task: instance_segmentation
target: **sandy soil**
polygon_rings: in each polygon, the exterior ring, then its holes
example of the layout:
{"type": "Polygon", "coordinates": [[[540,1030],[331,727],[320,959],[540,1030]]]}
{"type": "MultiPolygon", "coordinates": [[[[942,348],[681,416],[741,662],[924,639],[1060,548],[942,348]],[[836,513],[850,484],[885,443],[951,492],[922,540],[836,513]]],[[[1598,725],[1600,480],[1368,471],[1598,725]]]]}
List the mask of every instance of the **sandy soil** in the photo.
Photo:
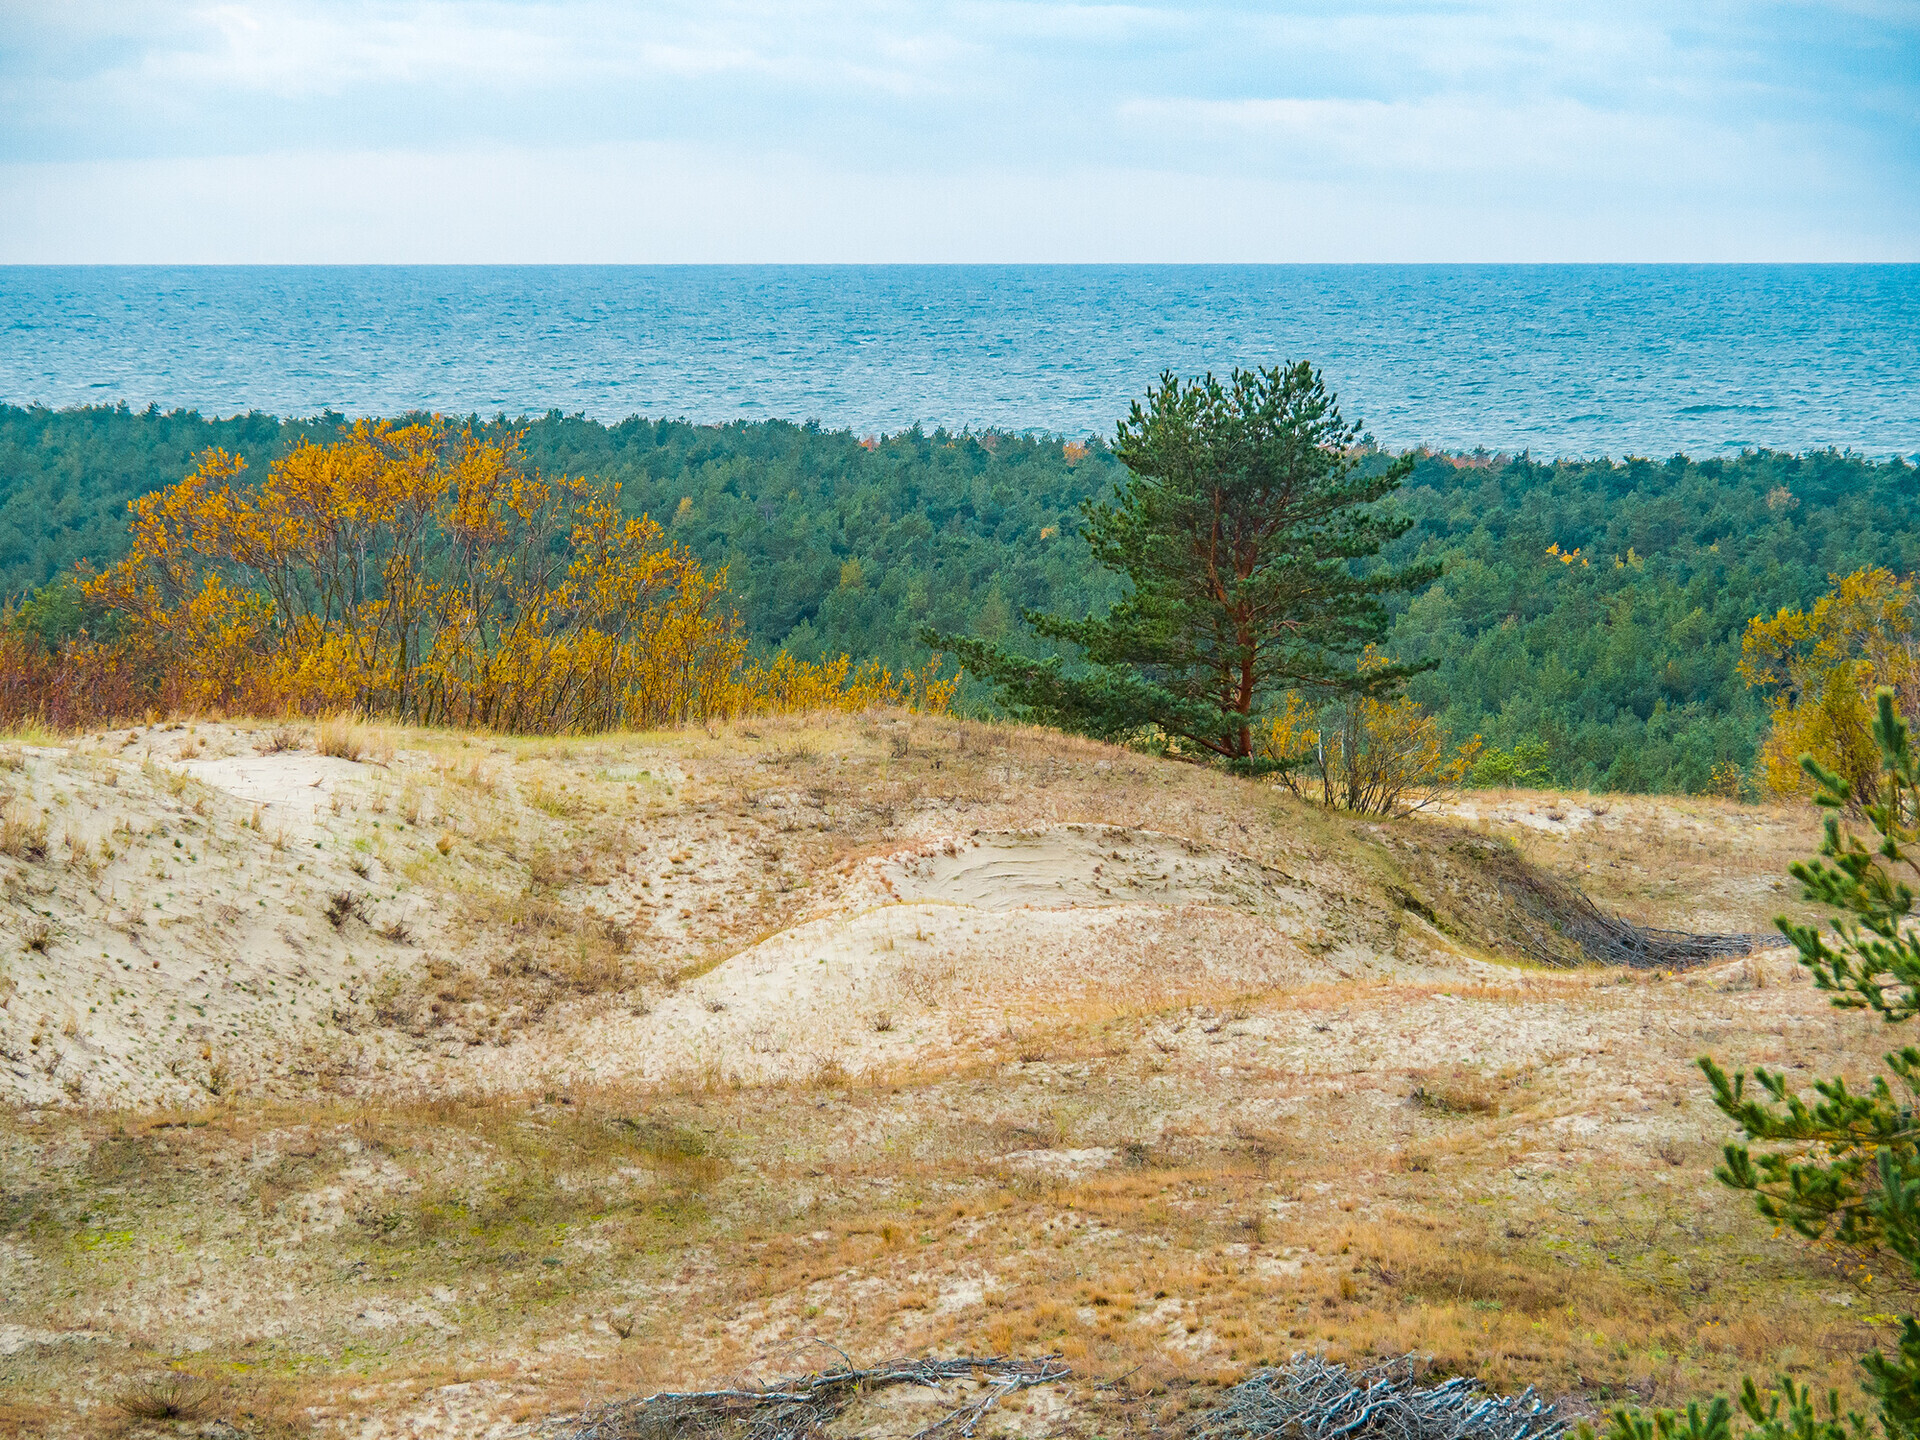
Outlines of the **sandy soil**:
{"type": "MultiPolygon", "coordinates": [[[[1885,1043],[1871,1023],[1831,1011],[1778,954],[1668,976],[1520,964],[1486,857],[1518,851],[1643,923],[1755,931],[1790,900],[1775,881],[1814,840],[1812,817],[1710,801],[1478,793],[1443,815],[1379,822],[1324,814],[1259,786],[1035,731],[880,715],[668,735],[540,742],[369,730],[351,760],[265,725],[154,726],[0,751],[7,942],[0,1005],[0,1430],[67,1436],[132,1425],[127,1407],[180,1371],[207,1387],[193,1420],[260,1435],[524,1435],[593,1398],[807,1368],[829,1343],[867,1360],[934,1349],[1065,1353],[1078,1379],[1011,1402],[981,1434],[1175,1433],[1211,1384],[1303,1345],[1349,1355],[1417,1350],[1503,1385],[1536,1382],[1585,1410],[1627,1394],[1664,1399],[1776,1361],[1845,1388],[1852,1354],[1893,1301],[1822,1253],[1779,1244],[1707,1176],[1725,1124],[1703,1099],[1692,1057],[1860,1072],[1885,1043]]],[[[912,1396],[843,1419],[843,1433],[911,1433],[912,1396]]]]}
{"type": "MultiPolygon", "coordinates": [[[[974,833],[883,851],[851,866],[835,889],[831,913],[785,929],[729,957],[691,983],[659,999],[645,1015],[615,1014],[586,1025],[572,1043],[604,1059],[586,1071],[597,1082],[640,1076],[653,1081],[716,1072],[755,1084],[798,1078],[835,1065],[854,1074],[956,1061],[1050,1025],[1056,1017],[1157,1008],[1176,1001],[1258,993],[1333,977],[1336,964],[1314,958],[1300,944],[1322,916],[1313,894],[1248,859],[1164,834],[1113,826],[1071,825],[1034,831],[974,833]]],[[[1347,975],[1393,973],[1398,963],[1369,952],[1346,961],[1347,975]]],[[[525,1079],[508,1069],[506,1084],[525,1079]]]]}
{"type": "MultiPolygon", "coordinates": [[[[437,939],[436,908],[403,876],[325,802],[305,798],[360,781],[367,767],[308,755],[178,763],[173,735],[132,731],[104,741],[13,752],[18,767],[0,777],[8,813],[25,835],[1,861],[11,949],[0,975],[0,1093],[17,1103],[132,1104],[220,1092],[246,1071],[295,1073],[299,1056],[382,968],[413,953],[384,934],[398,925],[437,939]],[[354,905],[347,924],[335,923],[336,900],[345,895],[354,905]],[[197,770],[237,786],[232,792],[196,778],[197,770]]],[[[195,744],[235,742],[224,733],[195,744]]]]}
{"type": "Polygon", "coordinates": [[[1789,862],[1805,858],[1818,843],[1807,805],[1745,805],[1704,797],[1600,796],[1521,791],[1468,792],[1435,808],[1435,819],[1509,839],[1525,857],[1575,882],[1606,907],[1642,923],[1680,929],[1746,932],[1773,931],[1775,917],[1784,910],[1798,913],[1797,889],[1785,873],[1789,862]]]}
{"type": "Polygon", "coordinates": [[[205,725],[133,731],[22,753],[8,805],[46,832],[47,854],[0,858],[16,902],[12,994],[0,1016],[0,1091],[20,1103],[154,1104],[237,1088],[293,1095],[342,1073],[458,1088],[723,1075],[761,1083],[836,1065],[856,1071],[952,1058],[1066,1017],[1442,965],[1465,977],[1484,963],[1417,921],[1385,938],[1345,939],[1349,894],[1373,886],[1360,872],[1339,877],[1335,894],[1300,877],[1313,849],[1279,843],[1266,861],[1210,838],[1087,821],[1001,829],[1022,807],[921,804],[906,825],[879,826],[854,855],[813,843],[835,827],[816,787],[797,793],[633,745],[618,764],[573,764],[497,749],[463,758],[383,743],[378,761],[275,749],[270,732],[205,725]],[[594,918],[607,927],[604,974],[558,982],[557,1003],[513,1008],[496,982],[503,959],[537,973],[594,918]],[[714,804],[668,800],[707,787],[749,787],[742,813],[708,824],[714,804]],[[482,1044],[456,1022],[490,1010],[482,1044]],[[736,933],[749,915],[769,921],[748,944],[736,933]]]}

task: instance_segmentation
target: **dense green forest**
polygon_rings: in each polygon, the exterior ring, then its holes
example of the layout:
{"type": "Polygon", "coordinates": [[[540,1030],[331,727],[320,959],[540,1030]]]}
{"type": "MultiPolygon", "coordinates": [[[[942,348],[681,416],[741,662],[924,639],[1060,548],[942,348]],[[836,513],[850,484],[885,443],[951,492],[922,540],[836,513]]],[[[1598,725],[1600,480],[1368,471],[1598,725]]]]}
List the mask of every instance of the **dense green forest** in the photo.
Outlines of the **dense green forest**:
{"type": "Polygon", "coordinates": [[[1829,587],[1829,576],[1877,563],[1903,573],[1920,564],[1920,471],[1899,461],[1879,465],[1832,452],[1799,457],[1763,451],[1733,460],[1537,464],[1521,459],[1481,468],[1423,460],[1398,500],[1419,523],[1392,549],[1396,559],[1421,553],[1445,561],[1443,579],[1405,606],[1394,631],[1395,655],[1441,662],[1409,688],[1457,734],[1478,731],[1495,747],[1542,741],[1558,782],[1622,790],[1701,790],[1717,761],[1747,765],[1765,721],[1764,700],[1735,675],[1741,635],[1750,617],[1810,603],[1829,587]],[[1887,529],[1888,516],[1906,517],[1905,528],[1887,529]]]}
{"type": "MultiPolygon", "coordinates": [[[[1392,647],[1397,658],[1439,662],[1411,688],[1454,732],[1537,762],[1556,784],[1632,790],[1705,788],[1716,763],[1750,763],[1765,705],[1735,674],[1740,635],[1750,616],[1813,601],[1835,574],[1878,563],[1906,572],[1920,563],[1920,472],[1902,462],[1875,463],[1832,452],[1797,457],[1764,451],[1730,460],[1536,463],[1524,458],[1422,456],[1394,504],[1417,522],[1384,560],[1442,559],[1444,577],[1400,607],[1392,647]]],[[[812,658],[842,650],[901,663],[923,655],[911,636],[923,625],[1014,638],[1023,608],[1081,611],[1114,599],[1113,581],[1092,566],[1076,530],[1080,501],[1109,491],[1121,472],[1104,446],[1014,435],[909,431],[875,440],[779,421],[710,426],[636,419],[610,425],[554,413],[525,423],[524,451],[542,469],[620,481],[626,504],[651,513],[707,562],[725,564],[755,643],[812,658]]],[[[212,421],[189,412],[0,407],[0,590],[18,597],[86,559],[104,563],[120,553],[127,499],[183,477],[199,450],[218,445],[263,466],[298,436],[332,437],[342,416],[287,422],[259,414],[212,421]]]]}

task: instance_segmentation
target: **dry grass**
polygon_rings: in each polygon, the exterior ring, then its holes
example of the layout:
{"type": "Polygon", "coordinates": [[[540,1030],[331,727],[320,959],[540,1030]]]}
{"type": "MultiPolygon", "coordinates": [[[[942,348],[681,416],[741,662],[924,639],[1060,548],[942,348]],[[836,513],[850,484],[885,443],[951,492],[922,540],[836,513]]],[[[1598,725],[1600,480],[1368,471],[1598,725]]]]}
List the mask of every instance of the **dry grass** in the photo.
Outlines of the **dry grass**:
{"type": "Polygon", "coordinates": [[[265,729],[256,736],[256,749],[260,754],[269,755],[297,751],[303,748],[308,741],[305,731],[291,725],[282,724],[265,729]]]}
{"type": "Polygon", "coordinates": [[[1703,797],[1594,796],[1522,791],[1467,792],[1450,810],[1449,818],[1464,820],[1468,828],[1507,840],[1522,855],[1579,885],[1605,908],[1644,924],[1696,930],[1772,931],[1774,917],[1783,911],[1798,917],[1805,913],[1785,868],[1819,844],[1810,806],[1749,805],[1703,797]]]}
{"type": "Polygon", "coordinates": [[[1500,1087],[1485,1076],[1463,1066],[1455,1066],[1443,1071],[1426,1071],[1415,1074],[1410,1099],[1415,1105],[1444,1114],[1473,1115],[1489,1115],[1497,1113],[1500,1107],[1500,1087]]]}
{"type": "Polygon", "coordinates": [[[158,1375],[136,1381],[121,1391],[114,1404],[127,1419],[145,1421],[204,1421],[214,1417],[218,1394],[215,1386],[206,1379],[169,1369],[158,1375]]]}
{"type": "MultiPolygon", "coordinates": [[[[1416,1351],[1505,1387],[1535,1383],[1587,1410],[1628,1397],[1664,1403],[1772,1366],[1856,1394],[1854,1362],[1897,1297],[1770,1232],[1707,1176],[1725,1126],[1704,1099],[1691,1056],[1861,1074],[1885,1043],[1869,1022],[1829,1011],[1782,960],[1742,961],[1678,979],[1538,970],[1498,960],[1498,931],[1474,916],[1472,828],[1327,817],[1245,783],[1023,728],[891,718],[757,721],[745,731],[527,742],[421,732],[399,737],[387,805],[358,790],[273,848],[243,806],[198,818],[183,795],[156,832],[113,831],[127,854],[99,876],[12,859],[22,883],[75,885],[163,896],[221,837],[249,866],[227,901],[265,915],[297,886],[313,922],[258,1015],[310,1004],[316,1023],[196,1037],[164,1106],[28,1105],[0,1114],[0,1309],[28,1334],[26,1360],[0,1372],[0,1416],[31,1415],[29,1433],[91,1434],[77,1397],[133,1395],[191,1343],[195,1372],[271,1382],[270,1394],[219,1387],[202,1422],[374,1435],[483,1433],[615,1394],[792,1370],[816,1339],[865,1359],[929,1350],[1060,1351],[1081,1375],[1126,1384],[1082,1393],[1044,1426],[1070,1436],[1177,1429],[1183,1397],[1297,1348],[1353,1357],[1416,1351]],[[990,915],[944,930],[897,909],[890,988],[859,999],[844,1053],[821,1040],[827,1016],[774,1014],[762,1056],[742,1045],[648,1082],[628,1024],[649,1007],[720,1027],[737,1017],[755,942],[813,922],[873,860],[950,833],[1088,824],[1149,829],[1268,867],[1311,903],[1280,981],[1202,973],[1251,934],[1228,908],[1189,906],[1152,931],[1100,931],[1141,961],[1074,989],[1050,940],[985,996],[977,952],[990,915]],[[1417,896],[1453,934],[1392,897],[1417,896]]],[[[1564,873],[1634,864],[1653,828],[1699,827],[1693,877],[1761,900],[1785,838],[1754,846],[1749,811],[1689,800],[1671,823],[1640,801],[1632,825],[1522,843],[1564,873]]],[[[27,1067],[56,1051],[48,1092],[78,1074],[86,1013],[62,1039],[51,962],[103,949],[62,932],[50,952],[8,957],[6,1005],[27,1067]]],[[[120,790],[72,792],[97,836],[168,780],[126,766],[120,790]]],[[[228,994],[219,964],[181,1002],[228,994]]],[[[180,929],[131,927],[159,955],[180,929]]],[[[1639,918],[1685,924],[1676,901],[1639,918]]]]}
{"type": "Polygon", "coordinates": [[[348,717],[338,716],[324,719],[318,724],[315,744],[316,750],[321,755],[353,761],[359,761],[367,749],[366,730],[348,717]]]}
{"type": "Polygon", "coordinates": [[[10,805],[0,816],[0,853],[18,860],[44,861],[49,853],[48,827],[44,817],[37,816],[22,807],[10,805]]]}
{"type": "MultiPolygon", "coordinates": [[[[346,714],[321,719],[314,732],[314,749],[322,756],[384,765],[391,762],[397,748],[389,727],[362,724],[346,714]]],[[[301,739],[299,732],[283,727],[269,732],[262,753],[271,753],[298,748],[301,739]]]]}
{"type": "MultiPolygon", "coordinates": [[[[165,1279],[126,1271],[116,1235],[258,1257],[234,1272],[232,1356],[263,1343],[252,1296],[278,1273],[327,1274],[303,1324],[354,1333],[357,1275],[379,1275],[383,1307],[423,1305],[458,1331],[415,1327],[414,1356],[383,1346],[383,1385],[434,1373],[510,1379],[502,1358],[570,1332],[584,1338],[577,1365],[546,1363],[540,1388],[554,1406],[592,1376],[617,1390],[733,1373],[780,1338],[821,1332],[860,1355],[936,1347],[1062,1352],[1084,1373],[1138,1372],[1153,1387],[1221,1376],[1300,1347],[1356,1357],[1415,1349],[1506,1386],[1535,1382],[1594,1404],[1631,1395],[1663,1401],[1785,1357],[1809,1377],[1845,1381],[1866,1329],[1820,1297],[1837,1283],[1820,1260],[1772,1243],[1735,1200],[1699,1184],[1709,1154],[1651,1175],[1617,1137],[1605,1157],[1575,1149],[1515,1165],[1515,1141],[1569,1101],[1564,1091],[1510,1122],[1473,1107],[1434,1114],[1402,1104],[1395,1125],[1427,1148],[1426,1165],[1394,1170],[1362,1096],[1291,1084],[1304,1106],[1285,1127],[1193,1125],[1138,1139],[1140,1086],[1173,1083],[1206,1113],[1252,1109],[1273,1080],[1220,1081],[1204,1063],[1159,1071],[1121,1061],[1106,1068],[1099,1098],[1078,1089],[1085,1062],[865,1085],[824,1062],[806,1089],[579,1090],[404,1104],[232,1108],[132,1122],[62,1121],[34,1150],[85,1157],[11,1189],[88,1300],[37,1299],[35,1322],[107,1302],[133,1317],[163,1314],[165,1279]],[[1106,1168],[1074,1178],[1006,1166],[1000,1155],[1104,1146],[1115,1152],[1106,1168]],[[209,1231],[199,1196],[233,1196],[234,1220],[209,1231]],[[617,1308],[638,1349],[595,1320],[617,1308]],[[344,1226],[312,1229],[332,1209],[344,1226]],[[1462,1123],[1512,1127],[1452,1133],[1462,1123]]],[[[304,1401],[338,1411],[360,1374],[307,1369],[304,1401]]]]}

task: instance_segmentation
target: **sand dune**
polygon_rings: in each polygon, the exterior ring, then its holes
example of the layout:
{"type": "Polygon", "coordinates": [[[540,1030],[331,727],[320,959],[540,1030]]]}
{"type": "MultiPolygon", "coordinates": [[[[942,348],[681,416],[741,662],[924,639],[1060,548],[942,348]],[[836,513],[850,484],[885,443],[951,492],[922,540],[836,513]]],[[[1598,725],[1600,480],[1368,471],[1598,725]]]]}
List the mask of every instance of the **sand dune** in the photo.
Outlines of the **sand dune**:
{"type": "Polygon", "coordinates": [[[1091,1019],[1368,977],[1487,978],[1499,941],[1477,932],[1473,868],[1431,823],[1335,825],[1267,791],[1274,822],[1252,833],[1243,818],[1113,784],[1112,762],[1090,751],[1077,778],[1064,772],[1057,738],[1027,760],[1052,782],[991,785],[990,774],[845,753],[800,756],[748,737],[499,743],[425,733],[368,734],[364,760],[325,756],[262,727],[207,725],[133,729],[17,752],[6,782],[19,841],[6,857],[14,945],[0,1018],[0,1092],[21,1103],[177,1103],[239,1087],[290,1095],[331,1087],[513,1088],[564,1081],[717,1077],[746,1083],[954,1062],[998,1048],[1040,1053],[1050,1030],[1091,1019]]]}
{"type": "MultiPolygon", "coordinates": [[[[1875,1027],[1831,1010],[1782,956],[1735,960],[1679,976],[1523,963],[1498,878],[1530,859],[1646,923],[1752,931],[1785,904],[1775,879],[1815,842],[1813,817],[1709,801],[1476,794],[1451,818],[1368,819],[1317,811],[1267,787],[1038,730],[879,714],[642,736],[527,741],[419,731],[368,732],[357,760],[314,754],[313,737],[244,725],[149,726],[0,751],[0,1197],[0,1429],[82,1436],[179,1365],[206,1379],[208,1416],[284,1436],[530,1435],[590,1399],[802,1370],[826,1353],[1067,1353],[1076,1382],[1007,1410],[994,1433],[1095,1435],[1177,1428],[1181,1391],[1293,1347],[1433,1354],[1441,1365],[1564,1394],[1648,1383],[1684,1352],[1712,1385],[1752,1362],[1718,1335],[1807,1337],[1819,1383],[1847,1384],[1861,1308],[1841,1307],[1826,1260],[1770,1244],[1743,1202],[1705,1181],[1726,1124],[1703,1096],[1693,1056],[1777,1065],[1785,1045],[1825,1071],[1871,1062],[1875,1027]]],[[[871,1406],[848,1424],[910,1424],[871,1406]]]]}

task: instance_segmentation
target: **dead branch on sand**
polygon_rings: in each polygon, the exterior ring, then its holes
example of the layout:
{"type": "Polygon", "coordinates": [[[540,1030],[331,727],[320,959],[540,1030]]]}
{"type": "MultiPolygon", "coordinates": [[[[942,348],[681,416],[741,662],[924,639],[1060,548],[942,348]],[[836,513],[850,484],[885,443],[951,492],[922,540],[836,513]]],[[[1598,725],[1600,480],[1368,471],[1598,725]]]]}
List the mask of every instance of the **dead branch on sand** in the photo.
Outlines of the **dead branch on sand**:
{"type": "MultiPolygon", "coordinates": [[[[1493,948],[1511,947],[1537,963],[1559,968],[1588,963],[1646,969],[1680,969],[1786,944],[1776,933],[1693,933],[1647,926],[1605,913],[1578,886],[1528,861],[1510,844],[1468,839],[1466,847],[1496,894],[1478,896],[1478,922],[1467,927],[1493,948]]],[[[1440,917],[1412,896],[1395,891],[1400,904],[1440,925],[1440,917]]]]}
{"type": "Polygon", "coordinates": [[[939,1391],[958,1382],[984,1378],[985,1393],[952,1405],[943,1415],[917,1432],[912,1440],[971,1440],[975,1426],[997,1402],[1015,1391],[1068,1378],[1072,1372],[1054,1354],[1025,1360],[1002,1357],[963,1357],[947,1360],[900,1360],[868,1370],[845,1365],[759,1387],[690,1392],[668,1392],[607,1404],[583,1415],[560,1434],[560,1440],[679,1440],[683,1437],[710,1437],[714,1440],[819,1440],[828,1424],[863,1394],[897,1385],[916,1385],[939,1391]]]}
{"type": "Polygon", "coordinates": [[[1431,1388],[1419,1388],[1412,1356],[1355,1372],[1316,1356],[1297,1355],[1285,1368],[1260,1370],[1229,1391],[1223,1403],[1210,1410],[1189,1433],[1193,1440],[1423,1440],[1560,1440],[1568,1427],[1553,1404],[1539,1402],[1531,1386],[1516,1398],[1487,1394],[1476,1379],[1461,1376],[1431,1388]]]}
{"type": "Polygon", "coordinates": [[[1531,865],[1500,866],[1497,883],[1522,917],[1520,946],[1530,958],[1554,966],[1566,964],[1565,942],[1570,942],[1589,961],[1647,969],[1678,969],[1786,944],[1781,935],[1762,933],[1691,933],[1645,926],[1604,913],[1583,891],[1531,865]],[[1545,935],[1535,926],[1546,926],[1545,935]]]}

